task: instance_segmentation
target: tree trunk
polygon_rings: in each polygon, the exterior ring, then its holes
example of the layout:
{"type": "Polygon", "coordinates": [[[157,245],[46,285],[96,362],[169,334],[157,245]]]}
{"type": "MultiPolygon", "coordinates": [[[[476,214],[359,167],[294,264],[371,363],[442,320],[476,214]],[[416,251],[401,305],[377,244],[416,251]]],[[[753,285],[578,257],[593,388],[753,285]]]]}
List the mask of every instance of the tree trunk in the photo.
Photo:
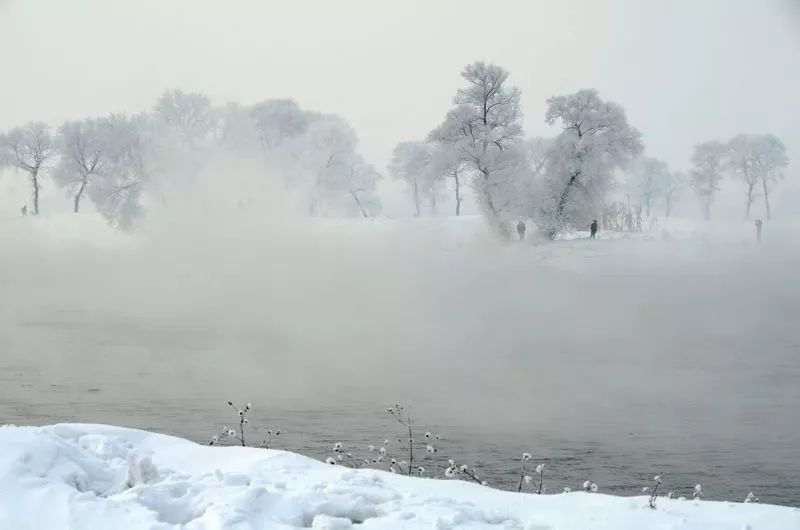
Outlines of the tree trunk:
{"type": "Polygon", "coordinates": [[[38,170],[35,170],[32,174],[33,195],[34,209],[34,215],[39,215],[39,191],[38,174],[38,170]]]}
{"type": "Polygon", "coordinates": [[[431,194],[431,207],[433,216],[437,216],[437,206],[436,193],[434,189],[431,194]]]}
{"type": "Polygon", "coordinates": [[[754,183],[749,183],[748,185],[747,196],[746,215],[746,219],[750,219],[750,213],[752,201],[752,197],[754,185],[754,183]]]}
{"type": "Polygon", "coordinates": [[[567,184],[561,194],[558,205],[557,210],[557,215],[558,219],[561,219],[571,189],[575,184],[579,175],[580,175],[580,171],[579,171],[572,174],[567,184]]]}
{"type": "Polygon", "coordinates": [[[415,216],[419,217],[421,213],[420,206],[419,192],[417,180],[418,179],[414,178],[413,183],[413,188],[415,207],[415,216]]]}
{"type": "Polygon", "coordinates": [[[766,212],[766,216],[767,220],[771,220],[771,212],[768,193],[768,189],[767,182],[766,178],[762,178],[762,184],[764,195],[766,212]]]}
{"type": "Polygon", "coordinates": [[[460,183],[458,171],[454,172],[455,187],[456,209],[456,216],[460,216],[461,202],[460,187],[460,183]]]}
{"type": "Polygon", "coordinates": [[[648,194],[645,198],[646,213],[647,217],[650,217],[651,207],[651,196],[648,194]]]}
{"type": "Polygon", "coordinates": [[[74,198],[74,210],[73,210],[75,214],[79,213],[80,201],[87,184],[86,178],[81,180],[81,184],[74,198]]]}
{"type": "Polygon", "coordinates": [[[368,218],[369,216],[365,209],[356,192],[352,191],[350,191],[350,193],[359,208],[363,218],[368,218]]]}
{"type": "Polygon", "coordinates": [[[665,217],[669,218],[670,217],[671,209],[671,197],[670,195],[666,195],[665,199],[666,203],[665,217]]]}

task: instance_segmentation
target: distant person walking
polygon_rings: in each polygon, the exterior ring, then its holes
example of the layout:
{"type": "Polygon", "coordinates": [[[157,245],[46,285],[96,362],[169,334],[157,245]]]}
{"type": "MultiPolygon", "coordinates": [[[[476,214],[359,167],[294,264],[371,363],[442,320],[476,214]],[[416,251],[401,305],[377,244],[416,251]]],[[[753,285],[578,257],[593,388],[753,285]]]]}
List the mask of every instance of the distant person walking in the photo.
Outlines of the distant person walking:
{"type": "Polygon", "coordinates": [[[23,205],[23,206],[21,209],[21,215],[24,216],[22,217],[27,216],[27,205],[23,205]]]}
{"type": "Polygon", "coordinates": [[[590,238],[595,240],[598,229],[598,223],[596,219],[591,223],[590,228],[590,238]]]}
{"type": "Polygon", "coordinates": [[[526,223],[522,220],[520,220],[517,224],[517,226],[516,226],[518,234],[520,241],[523,241],[525,237],[526,227],[526,223]]]}
{"type": "Polygon", "coordinates": [[[756,232],[757,242],[761,244],[762,237],[762,233],[763,223],[761,219],[756,219],[755,222],[756,232]]]}

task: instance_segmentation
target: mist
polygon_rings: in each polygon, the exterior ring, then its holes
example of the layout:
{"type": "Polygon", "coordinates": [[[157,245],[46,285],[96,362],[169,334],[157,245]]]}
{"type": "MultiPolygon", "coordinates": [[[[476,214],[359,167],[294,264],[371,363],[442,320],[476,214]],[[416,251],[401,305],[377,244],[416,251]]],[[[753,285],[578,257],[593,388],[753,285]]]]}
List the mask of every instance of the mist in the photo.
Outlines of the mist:
{"type": "Polygon", "coordinates": [[[468,30],[488,7],[471,1],[291,3],[241,2],[235,9],[212,2],[0,2],[0,46],[10,51],[26,41],[27,52],[0,56],[0,69],[10,73],[0,86],[0,407],[8,423],[47,425],[62,422],[104,423],[168,433],[204,443],[232,421],[227,401],[253,404],[253,423],[285,430],[279,447],[324,459],[335,441],[361,446],[400,435],[384,409],[403,402],[422,428],[441,433],[447,451],[484,468],[493,485],[517,480],[519,455],[533,447],[565,485],[600,476],[612,492],[640,491],[640,481],[663,467],[683,487],[715,482],[719,498],[741,497],[756,486],[780,504],[800,503],[797,475],[800,323],[800,123],[796,119],[800,12],[792,2],[677,1],[660,7],[636,1],[500,2],[481,30],[468,30]],[[463,135],[475,122],[468,89],[481,88],[473,73],[493,77],[502,99],[494,124],[483,112],[483,137],[463,135]],[[772,164],[736,166],[731,138],[774,147],[772,164]],[[77,167],[66,124],[86,126],[99,163],[77,167]],[[21,162],[13,141],[37,131],[49,150],[40,169],[21,162]],[[639,162],[648,159],[663,170],[650,214],[639,162]],[[611,133],[589,141],[569,114],[579,106],[611,133]],[[701,156],[710,143],[719,152],[708,170],[701,156]],[[178,111],[199,119],[193,132],[178,111]]]}

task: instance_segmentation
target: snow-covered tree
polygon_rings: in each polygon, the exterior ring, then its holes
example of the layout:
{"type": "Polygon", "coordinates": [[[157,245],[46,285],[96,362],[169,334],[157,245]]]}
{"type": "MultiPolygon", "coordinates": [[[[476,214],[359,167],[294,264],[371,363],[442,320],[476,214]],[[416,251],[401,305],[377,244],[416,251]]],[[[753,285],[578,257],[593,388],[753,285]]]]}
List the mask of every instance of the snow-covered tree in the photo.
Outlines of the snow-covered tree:
{"type": "Polygon", "coordinates": [[[476,62],[465,67],[461,74],[466,83],[466,87],[459,89],[454,99],[455,107],[448,113],[444,122],[430,133],[429,138],[436,143],[443,144],[456,152],[458,159],[463,161],[476,178],[474,182],[480,203],[493,226],[497,228],[504,228],[502,207],[498,202],[498,195],[503,193],[502,185],[507,179],[498,177],[500,173],[508,170],[512,160],[509,156],[509,148],[522,138],[520,99],[519,89],[508,85],[508,72],[498,65],[482,62],[476,62]]]}
{"type": "Polygon", "coordinates": [[[455,203],[455,212],[456,216],[460,216],[463,199],[463,174],[465,171],[465,160],[459,156],[458,152],[451,149],[447,146],[435,144],[431,146],[432,148],[432,155],[427,174],[428,176],[428,185],[432,199],[436,199],[441,182],[449,179],[453,179],[453,188],[455,203]]]}
{"type": "Polygon", "coordinates": [[[59,161],[53,173],[53,179],[60,186],[67,189],[72,196],[74,213],[79,213],[81,200],[86,189],[104,169],[107,155],[107,149],[102,122],[92,119],[78,121],[68,121],[61,126],[56,140],[59,152],[59,161]]]}
{"type": "Polygon", "coordinates": [[[158,100],[155,106],[156,117],[163,128],[159,133],[159,146],[165,164],[173,166],[170,173],[174,175],[184,175],[193,179],[197,177],[201,166],[201,149],[207,146],[214,133],[219,133],[219,118],[212,107],[209,98],[203,94],[174,90],[165,92],[158,100]],[[168,152],[171,157],[164,157],[168,152]]]}
{"type": "Polygon", "coordinates": [[[779,179],[783,177],[781,170],[788,165],[785,147],[780,139],[771,134],[759,135],[740,134],[731,139],[728,143],[728,150],[725,162],[725,167],[744,183],[746,200],[746,217],[749,218],[751,207],[755,199],[756,188],[760,185],[764,197],[767,220],[771,217],[769,198],[770,187],[779,179]]]}
{"type": "Polygon", "coordinates": [[[400,143],[394,148],[392,160],[389,165],[389,172],[395,179],[403,181],[411,192],[415,209],[415,215],[419,216],[422,211],[422,205],[425,200],[429,203],[433,214],[437,214],[437,203],[443,193],[445,178],[454,177],[456,197],[456,212],[460,214],[461,194],[460,163],[454,153],[448,147],[429,142],[411,141],[400,143]]]}
{"type": "Polygon", "coordinates": [[[165,124],[175,129],[181,139],[191,151],[194,151],[213,129],[214,121],[210,100],[206,95],[198,93],[188,93],[181,90],[171,90],[161,95],[156,104],[155,109],[157,114],[165,124]]]}
{"type": "Polygon", "coordinates": [[[781,179],[785,176],[782,171],[788,164],[785,146],[781,140],[772,134],[763,135],[758,138],[755,161],[755,167],[759,176],[765,201],[766,216],[768,220],[771,218],[771,208],[769,200],[769,195],[771,188],[777,180],[781,179]]]}
{"type": "Polygon", "coordinates": [[[668,181],[671,175],[666,162],[650,157],[643,157],[638,159],[630,166],[629,171],[632,180],[631,184],[640,197],[645,208],[645,213],[649,217],[651,213],[651,207],[655,200],[665,195],[668,181]]]}
{"type": "Polygon", "coordinates": [[[5,150],[5,155],[0,157],[5,159],[6,163],[28,174],[32,186],[33,214],[38,215],[40,211],[39,204],[39,197],[41,186],[40,180],[43,170],[47,169],[47,164],[56,154],[56,147],[48,125],[42,122],[31,122],[24,126],[15,128],[0,137],[0,149],[5,150]]]}
{"type": "Polygon", "coordinates": [[[706,142],[696,145],[691,160],[694,167],[691,171],[691,184],[701,201],[705,219],[709,220],[714,196],[719,189],[719,184],[723,177],[723,166],[728,150],[727,145],[715,140],[706,142]]]}
{"type": "Polygon", "coordinates": [[[421,214],[420,188],[423,175],[427,170],[433,159],[431,146],[425,142],[414,141],[400,142],[394,149],[392,159],[389,165],[389,171],[393,178],[403,181],[408,187],[412,194],[416,217],[421,214]]]}
{"type": "Polygon", "coordinates": [[[302,135],[308,128],[310,120],[309,113],[302,110],[294,100],[288,99],[277,99],[263,101],[253,106],[251,113],[259,135],[258,139],[266,153],[273,150],[284,140],[302,135]]]}
{"type": "Polygon", "coordinates": [[[573,94],[551,97],[548,101],[548,108],[545,119],[548,124],[559,124],[563,130],[555,139],[549,155],[547,173],[543,188],[543,203],[538,210],[539,223],[549,238],[554,238],[563,227],[570,224],[584,224],[589,216],[598,210],[612,182],[614,170],[624,167],[642,151],[641,133],[629,124],[623,108],[618,104],[601,100],[596,90],[582,90],[573,94]]]}
{"type": "Polygon", "coordinates": [[[355,155],[346,163],[336,167],[342,170],[334,172],[342,176],[338,180],[334,189],[344,193],[353,200],[363,218],[372,217],[381,211],[381,202],[376,193],[376,187],[382,176],[374,167],[364,161],[360,155],[355,155]]]}
{"type": "Polygon", "coordinates": [[[686,186],[687,180],[685,173],[678,171],[668,173],[663,192],[665,203],[665,217],[670,217],[673,203],[681,190],[686,186]]]}
{"type": "Polygon", "coordinates": [[[147,116],[140,114],[129,117],[122,115],[114,115],[98,120],[98,127],[102,134],[104,149],[103,171],[92,182],[88,189],[89,196],[99,212],[109,223],[126,230],[131,229],[139,217],[143,214],[142,197],[145,187],[155,171],[153,126],[147,116]]]}

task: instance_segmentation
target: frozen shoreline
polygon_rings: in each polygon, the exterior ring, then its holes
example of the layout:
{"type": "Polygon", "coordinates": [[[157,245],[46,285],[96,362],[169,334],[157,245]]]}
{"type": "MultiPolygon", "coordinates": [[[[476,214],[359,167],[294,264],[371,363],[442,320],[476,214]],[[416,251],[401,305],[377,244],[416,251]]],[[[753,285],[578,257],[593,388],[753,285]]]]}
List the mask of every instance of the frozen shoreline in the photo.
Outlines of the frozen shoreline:
{"type": "Polygon", "coordinates": [[[234,447],[208,447],[178,438],[129,429],[99,425],[63,424],[45,427],[0,427],[0,528],[31,529],[130,530],[179,528],[217,530],[225,529],[352,528],[449,528],[588,529],[643,529],[647,528],[785,530],[800,528],[800,509],[768,505],[658,498],[657,510],[647,507],[647,497],[622,497],[580,492],[542,496],[504,492],[461,481],[409,478],[373,470],[355,470],[333,466],[288,452],[234,447]]]}

